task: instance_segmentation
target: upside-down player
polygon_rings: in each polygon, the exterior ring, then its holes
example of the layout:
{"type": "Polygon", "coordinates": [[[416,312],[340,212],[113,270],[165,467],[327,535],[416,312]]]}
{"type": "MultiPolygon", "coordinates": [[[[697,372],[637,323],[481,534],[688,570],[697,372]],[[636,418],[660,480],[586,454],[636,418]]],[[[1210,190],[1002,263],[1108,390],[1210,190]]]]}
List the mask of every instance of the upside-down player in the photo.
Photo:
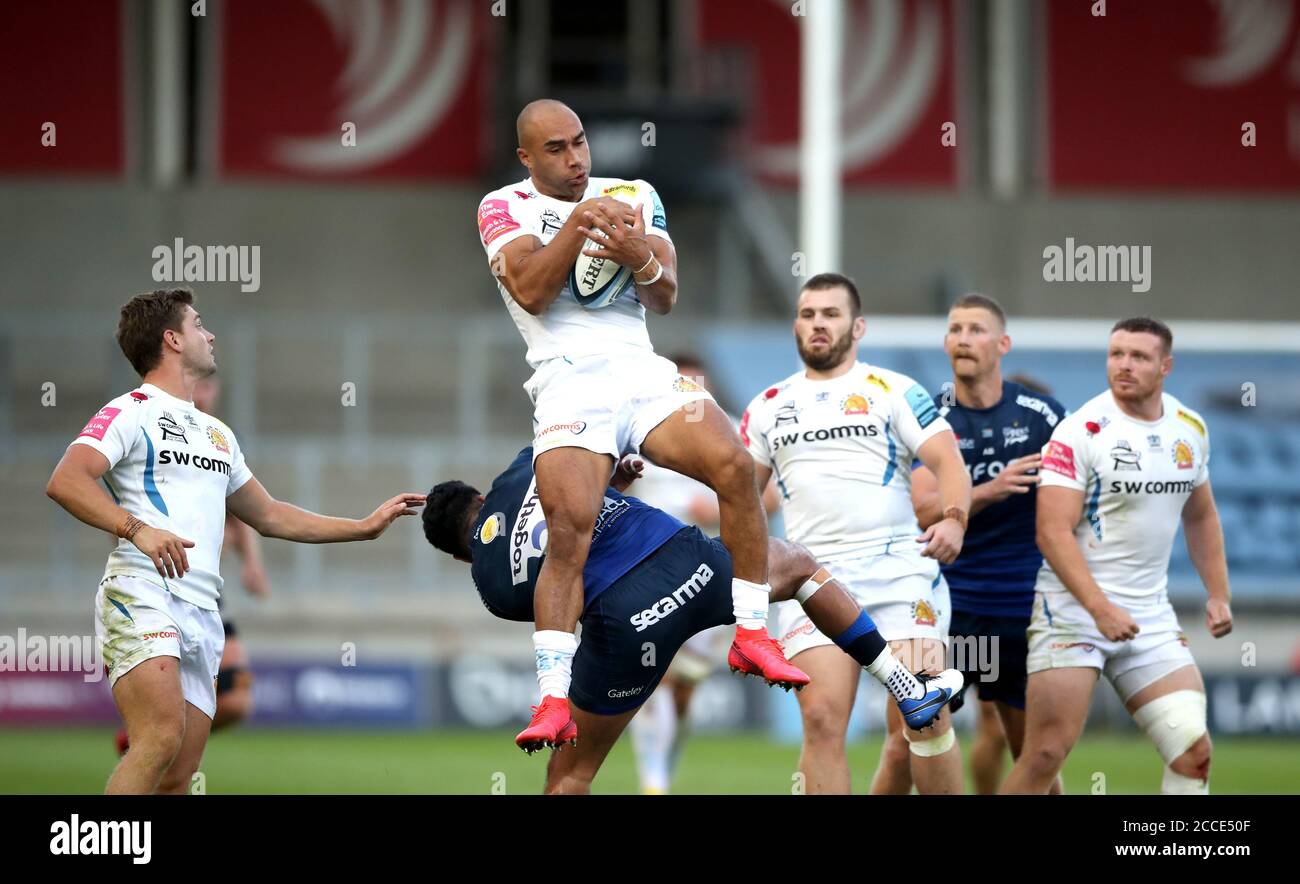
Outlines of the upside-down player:
{"type": "Polygon", "coordinates": [[[398,494],[362,520],[319,516],[272,498],[250,471],[230,427],[195,408],[191,397],[197,380],[215,372],[214,337],[203,325],[189,290],[160,290],[135,296],[121,308],[117,342],[144,383],[100,408],[69,446],[47,483],[47,494],[82,522],[118,536],[96,595],[96,625],[115,703],[127,727],[130,746],[107,782],[108,793],[186,793],[200,762],[216,708],[216,677],[225,639],[217,603],[222,587],[219,565],[227,509],[265,536],[315,543],[374,539],[401,515],[417,513],[424,495],[398,494]]]}
{"type": "MultiPolygon", "coordinates": [[[[630,455],[620,460],[594,530],[583,581],[583,638],[573,662],[570,696],[575,721],[547,745],[558,746],[583,733],[574,751],[553,752],[545,786],[549,793],[585,792],[615,741],[641,704],[650,696],[684,640],[706,629],[733,622],[730,588],[731,558],[723,544],[661,511],[620,493],[640,471],[630,455]]],[[[533,587],[544,564],[546,524],[534,485],[532,449],[526,447],[494,482],[486,497],[462,481],[441,482],[430,491],[422,518],[426,537],[433,546],[471,565],[471,574],[481,599],[494,617],[525,622],[534,620],[533,587]]],[[[894,657],[870,618],[804,547],[769,538],[773,599],[797,598],[815,623],[853,660],[887,687],[913,728],[929,726],[962,683],[960,673],[948,669],[932,679],[915,677],[894,657]]]]}
{"type": "Polygon", "coordinates": [[[1173,794],[1207,794],[1211,754],[1204,685],[1167,594],[1169,558],[1181,520],[1188,552],[1208,592],[1206,626],[1216,639],[1231,632],[1230,592],[1222,531],[1208,476],[1209,444],[1205,420],[1163,390],[1172,366],[1172,334],[1165,324],[1147,317],[1118,321],[1110,337],[1107,364],[1108,388],[1059,424],[1044,452],[1037,506],[1037,541],[1045,559],[1037,584],[1029,637],[1026,731],[1023,750],[1001,791],[1005,793],[1046,793],[1083,729],[1098,676],[1104,674],[1166,763],[1161,792],[1173,794]]]}
{"type": "Polygon", "coordinates": [[[542,100],[528,104],[517,117],[518,157],[530,175],[484,196],[477,215],[480,238],[503,301],[528,345],[527,360],[535,372],[525,386],[534,406],[536,485],[550,524],[549,555],[536,587],[534,640],[540,700],[529,726],[515,738],[524,750],[553,741],[571,725],[567,697],[577,640],[575,630],[583,608],[583,573],[603,494],[619,457],[638,450],[659,465],[706,483],[719,495],[722,540],[736,561],[731,587],[737,626],[730,659],[734,668],[789,687],[806,685],[808,676],[789,663],[767,632],[767,533],[751,464],[729,420],[704,389],[680,375],[671,362],[654,353],[646,328],[645,309],[666,315],[677,298],[676,259],[662,204],[654,188],[645,181],[589,177],[591,162],[585,131],[576,113],[558,101],[542,100]],[[579,302],[566,281],[580,254],[606,259],[630,270],[636,285],[613,302],[594,310],[579,302]]]}

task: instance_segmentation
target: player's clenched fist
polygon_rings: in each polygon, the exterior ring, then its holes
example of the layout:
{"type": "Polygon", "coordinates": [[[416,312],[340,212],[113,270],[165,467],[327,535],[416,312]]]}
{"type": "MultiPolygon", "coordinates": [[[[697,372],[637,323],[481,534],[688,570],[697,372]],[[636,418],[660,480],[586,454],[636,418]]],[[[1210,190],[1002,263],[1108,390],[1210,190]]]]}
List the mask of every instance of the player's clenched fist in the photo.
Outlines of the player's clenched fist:
{"type": "Polygon", "coordinates": [[[131,542],[146,556],[151,560],[161,576],[177,579],[190,569],[185,549],[194,547],[195,543],[164,530],[153,528],[147,525],[138,529],[131,542]]]}
{"type": "Polygon", "coordinates": [[[1127,610],[1108,601],[1105,601],[1090,612],[1103,636],[1110,641],[1128,641],[1136,637],[1140,630],[1134,619],[1127,610]]]}
{"type": "Polygon", "coordinates": [[[418,508],[425,503],[426,495],[408,492],[397,495],[379,506],[372,514],[362,521],[361,525],[363,538],[369,540],[378,538],[394,520],[402,516],[419,514],[418,508]]]}
{"type": "Polygon", "coordinates": [[[1214,638],[1220,638],[1230,633],[1233,627],[1232,613],[1228,602],[1220,599],[1212,598],[1206,603],[1206,619],[1207,627],[1214,638]]]}
{"type": "Polygon", "coordinates": [[[926,544],[921,555],[935,559],[942,564],[951,564],[960,553],[964,540],[964,529],[956,519],[947,518],[933,525],[917,538],[917,542],[926,544]]]}

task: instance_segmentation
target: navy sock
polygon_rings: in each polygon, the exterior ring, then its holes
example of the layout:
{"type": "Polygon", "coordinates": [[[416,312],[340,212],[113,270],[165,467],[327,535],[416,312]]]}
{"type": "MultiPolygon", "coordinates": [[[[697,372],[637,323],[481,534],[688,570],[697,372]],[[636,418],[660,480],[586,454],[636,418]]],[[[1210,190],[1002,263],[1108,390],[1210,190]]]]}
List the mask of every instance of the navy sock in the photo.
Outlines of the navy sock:
{"type": "Polygon", "coordinates": [[[874,622],[864,610],[859,613],[858,617],[843,633],[833,638],[834,642],[864,668],[877,660],[882,652],[887,648],[887,643],[880,634],[874,622]]]}

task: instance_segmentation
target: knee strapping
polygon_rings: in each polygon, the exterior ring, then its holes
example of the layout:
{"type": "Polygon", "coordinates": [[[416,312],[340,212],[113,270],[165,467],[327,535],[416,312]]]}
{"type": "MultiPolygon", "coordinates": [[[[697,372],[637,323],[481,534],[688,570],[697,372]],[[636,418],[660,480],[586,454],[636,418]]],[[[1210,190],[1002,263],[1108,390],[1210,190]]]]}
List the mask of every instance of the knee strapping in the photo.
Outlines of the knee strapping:
{"type": "Polygon", "coordinates": [[[909,751],[914,755],[921,757],[931,757],[947,753],[955,744],[955,732],[951,727],[939,736],[926,739],[913,740],[905,729],[903,732],[904,738],[908,743],[909,751]]]}
{"type": "Polygon", "coordinates": [[[1167,766],[1191,748],[1207,731],[1206,698],[1203,692],[1188,689],[1172,692],[1148,702],[1133,713],[1133,718],[1143,732],[1149,736],[1167,766]]]}

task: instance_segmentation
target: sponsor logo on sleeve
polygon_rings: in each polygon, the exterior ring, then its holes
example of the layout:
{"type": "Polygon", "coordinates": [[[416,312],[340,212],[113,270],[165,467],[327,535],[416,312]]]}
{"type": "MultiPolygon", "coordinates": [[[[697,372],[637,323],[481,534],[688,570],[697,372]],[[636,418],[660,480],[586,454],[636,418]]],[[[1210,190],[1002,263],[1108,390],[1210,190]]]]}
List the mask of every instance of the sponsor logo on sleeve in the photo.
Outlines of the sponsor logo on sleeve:
{"type": "Polygon", "coordinates": [[[677,392],[691,393],[704,392],[704,388],[697,382],[685,376],[678,375],[673,384],[673,390],[677,392]]]}
{"type": "Polygon", "coordinates": [[[120,412],[120,408],[107,406],[100,409],[90,420],[77,437],[86,436],[102,441],[109,426],[120,412]]]}
{"type": "Polygon", "coordinates": [[[631,197],[635,196],[638,191],[636,184],[626,183],[613,185],[602,190],[602,195],[607,196],[616,197],[620,195],[625,195],[631,197]]]}
{"type": "Polygon", "coordinates": [[[484,201],[480,206],[478,214],[478,223],[481,239],[484,245],[488,245],[501,235],[520,228],[520,224],[511,216],[507,201],[502,199],[490,199],[484,201]]]}
{"type": "Polygon", "coordinates": [[[1197,418],[1180,408],[1177,412],[1177,417],[1196,429],[1204,438],[1207,434],[1204,424],[1197,418]]]}
{"type": "Polygon", "coordinates": [[[657,192],[652,189],[651,193],[653,210],[652,223],[655,228],[666,231],[667,229],[665,210],[657,192]]]}
{"type": "Polygon", "coordinates": [[[1073,480],[1077,479],[1074,461],[1074,452],[1070,446],[1057,440],[1050,440],[1046,448],[1042,460],[1042,468],[1073,480]]]}
{"type": "Polygon", "coordinates": [[[939,417],[937,409],[930,394],[919,384],[914,384],[905,394],[905,399],[922,429],[926,428],[939,417]]]}
{"type": "Polygon", "coordinates": [[[873,373],[869,373],[866,378],[867,383],[874,384],[888,394],[890,392],[890,388],[888,384],[884,379],[873,373]]]}

